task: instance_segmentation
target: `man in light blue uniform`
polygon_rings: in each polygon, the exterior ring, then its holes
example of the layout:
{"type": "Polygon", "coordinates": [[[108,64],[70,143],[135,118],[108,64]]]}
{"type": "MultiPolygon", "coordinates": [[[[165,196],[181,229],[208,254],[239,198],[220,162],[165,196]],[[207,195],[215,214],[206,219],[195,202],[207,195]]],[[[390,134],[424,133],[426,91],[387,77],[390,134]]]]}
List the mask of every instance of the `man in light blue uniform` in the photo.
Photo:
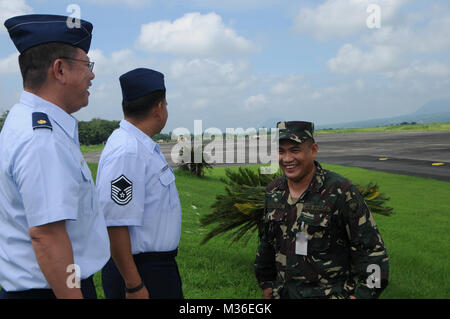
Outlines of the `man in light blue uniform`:
{"type": "Polygon", "coordinates": [[[168,115],[163,74],[149,69],[139,68],[122,75],[120,80],[123,96],[122,104],[125,118],[121,121],[119,129],[115,130],[108,140],[100,159],[97,178],[97,184],[100,206],[106,220],[111,243],[111,259],[102,271],[102,280],[106,298],[183,298],[181,279],[175,259],[181,231],[181,207],[175,183],[175,177],[159,147],[151,138],[162,130],[166,123],[168,115]]]}
{"type": "Polygon", "coordinates": [[[110,257],[108,236],[103,215],[99,212],[94,183],[89,169],[81,154],[78,138],[78,122],[71,114],[88,104],[88,89],[94,76],[92,72],[93,63],[87,57],[91,39],[92,24],[82,19],[80,28],[69,28],[66,22],[68,17],[51,15],[27,15],[8,19],[5,24],[13,41],[20,53],[19,60],[24,86],[20,100],[10,111],[0,135],[0,283],[2,287],[0,298],[97,298],[92,276],[101,269],[110,257]]]}

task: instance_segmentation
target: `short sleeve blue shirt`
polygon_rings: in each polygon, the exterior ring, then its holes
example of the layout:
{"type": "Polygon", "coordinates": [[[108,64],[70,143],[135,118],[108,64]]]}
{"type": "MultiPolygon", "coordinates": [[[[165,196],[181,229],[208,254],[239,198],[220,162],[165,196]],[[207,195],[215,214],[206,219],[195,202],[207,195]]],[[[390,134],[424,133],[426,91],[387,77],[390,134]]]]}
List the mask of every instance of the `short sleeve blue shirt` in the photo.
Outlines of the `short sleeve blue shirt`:
{"type": "Polygon", "coordinates": [[[173,173],[158,145],[147,135],[126,120],[122,120],[118,129],[110,136],[102,153],[97,174],[97,186],[100,208],[105,217],[107,226],[129,226],[132,253],[172,251],[177,248],[179,243],[181,230],[181,207],[173,173]]]}
{"type": "Polygon", "coordinates": [[[94,183],[89,169],[81,153],[78,141],[78,121],[57,106],[33,94],[23,91],[19,102],[10,111],[0,135],[0,285],[8,291],[17,291],[38,288],[50,288],[38,265],[29,234],[29,228],[63,220],[66,220],[66,229],[71,242],[74,256],[74,263],[80,267],[82,280],[100,270],[110,257],[108,235],[103,215],[99,212],[94,183]],[[46,113],[51,127],[32,129],[32,115],[36,112],[46,113]]]}

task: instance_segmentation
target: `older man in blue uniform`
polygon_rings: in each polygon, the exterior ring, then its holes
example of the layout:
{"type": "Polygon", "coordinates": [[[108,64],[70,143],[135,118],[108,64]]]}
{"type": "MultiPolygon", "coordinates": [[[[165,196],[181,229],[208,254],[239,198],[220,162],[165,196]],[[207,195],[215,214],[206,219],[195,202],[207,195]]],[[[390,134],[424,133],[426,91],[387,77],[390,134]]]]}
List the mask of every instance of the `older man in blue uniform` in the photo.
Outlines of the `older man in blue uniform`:
{"type": "Polygon", "coordinates": [[[0,283],[2,287],[0,298],[96,298],[96,293],[92,278],[93,274],[101,269],[109,258],[109,242],[103,215],[99,212],[94,185],[90,171],[80,151],[77,120],[70,114],[87,105],[89,94],[88,89],[94,77],[92,70],[93,64],[87,56],[91,41],[92,23],[80,20],[80,28],[70,28],[67,24],[67,17],[51,15],[27,15],[12,18],[4,22],[10,36],[20,53],[19,63],[23,79],[24,88],[19,101],[10,111],[0,135],[0,283]]]}
{"type": "Polygon", "coordinates": [[[102,271],[102,280],[106,298],[151,298],[178,299],[183,297],[181,280],[175,258],[180,237],[181,225],[181,207],[175,183],[175,177],[159,147],[151,138],[162,130],[166,123],[168,116],[163,74],[154,70],[139,68],[122,75],[120,80],[123,96],[124,119],[120,122],[120,128],[113,132],[107,142],[99,163],[97,186],[101,210],[105,216],[111,243],[111,259],[102,271]]]}

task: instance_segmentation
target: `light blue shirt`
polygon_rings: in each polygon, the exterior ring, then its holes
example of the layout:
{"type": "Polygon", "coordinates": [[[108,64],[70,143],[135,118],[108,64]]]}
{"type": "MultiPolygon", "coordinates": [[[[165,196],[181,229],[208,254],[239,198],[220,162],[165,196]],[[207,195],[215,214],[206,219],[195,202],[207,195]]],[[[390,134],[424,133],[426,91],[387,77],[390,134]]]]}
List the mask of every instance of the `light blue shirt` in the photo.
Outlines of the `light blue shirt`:
{"type": "Polygon", "coordinates": [[[181,230],[181,207],[175,183],[175,177],[159,147],[151,138],[126,120],[122,120],[118,129],[109,137],[100,159],[97,176],[97,186],[100,208],[105,217],[107,226],[129,226],[132,253],[172,251],[177,248],[179,243],[181,230]]]}
{"type": "Polygon", "coordinates": [[[101,269],[110,257],[108,236],[104,218],[99,212],[94,183],[89,169],[80,151],[77,120],[57,106],[31,93],[23,92],[19,102],[10,111],[0,135],[0,284],[6,291],[18,291],[39,288],[50,288],[37,262],[30,238],[29,228],[66,219],[66,229],[73,249],[74,263],[80,267],[82,280],[101,269]],[[44,128],[32,129],[32,116],[34,112],[46,113],[53,129],[44,128]]]}

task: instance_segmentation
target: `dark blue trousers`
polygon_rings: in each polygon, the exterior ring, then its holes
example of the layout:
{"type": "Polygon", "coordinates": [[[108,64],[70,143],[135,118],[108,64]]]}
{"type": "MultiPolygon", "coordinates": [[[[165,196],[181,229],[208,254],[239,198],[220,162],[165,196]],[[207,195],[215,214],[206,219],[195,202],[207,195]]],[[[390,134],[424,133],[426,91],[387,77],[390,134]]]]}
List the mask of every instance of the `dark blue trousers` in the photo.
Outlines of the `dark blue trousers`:
{"type": "MultiPolygon", "coordinates": [[[[3,289],[0,292],[0,299],[56,299],[56,297],[51,289],[33,289],[22,291],[12,291],[8,292],[3,289]]],[[[97,299],[96,291],[93,280],[93,276],[91,276],[86,279],[80,281],[82,294],[85,299],[97,299]]]]}
{"type": "MultiPolygon", "coordinates": [[[[155,253],[146,253],[138,254],[133,256],[135,262],[139,273],[149,293],[150,299],[183,299],[182,284],[177,264],[175,259],[176,251],[171,252],[155,253]]],[[[114,262],[111,258],[102,270],[102,283],[106,298],[111,299],[125,299],[125,287],[123,279],[114,262]]]]}

